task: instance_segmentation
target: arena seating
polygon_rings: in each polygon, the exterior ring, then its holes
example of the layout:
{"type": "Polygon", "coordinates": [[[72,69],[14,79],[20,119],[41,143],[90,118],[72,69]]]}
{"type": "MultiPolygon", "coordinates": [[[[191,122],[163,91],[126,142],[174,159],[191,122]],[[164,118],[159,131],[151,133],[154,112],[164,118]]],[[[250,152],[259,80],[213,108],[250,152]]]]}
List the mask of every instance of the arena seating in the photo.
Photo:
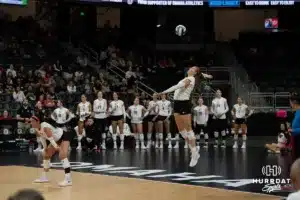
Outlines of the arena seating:
{"type": "Polygon", "coordinates": [[[285,92],[293,88],[297,87],[297,83],[299,78],[299,73],[300,69],[295,66],[299,66],[298,52],[297,49],[299,46],[296,33],[284,32],[268,32],[266,33],[241,33],[238,41],[233,41],[233,45],[238,59],[247,70],[252,80],[256,82],[260,88],[262,92],[285,92]]]}

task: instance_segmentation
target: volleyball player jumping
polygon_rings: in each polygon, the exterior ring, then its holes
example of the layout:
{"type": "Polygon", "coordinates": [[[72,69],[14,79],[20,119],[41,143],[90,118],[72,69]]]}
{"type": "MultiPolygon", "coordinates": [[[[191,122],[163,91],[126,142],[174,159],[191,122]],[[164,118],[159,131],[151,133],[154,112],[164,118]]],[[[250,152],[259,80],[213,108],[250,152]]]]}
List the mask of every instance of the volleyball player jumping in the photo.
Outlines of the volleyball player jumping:
{"type": "Polygon", "coordinates": [[[174,115],[176,123],[178,130],[182,136],[188,143],[192,154],[191,159],[189,166],[194,167],[197,163],[200,156],[197,150],[196,146],[195,135],[192,128],[191,110],[192,112],[191,95],[193,90],[195,86],[195,76],[198,74],[202,75],[204,79],[209,79],[213,78],[212,76],[207,74],[201,73],[199,67],[194,66],[189,69],[187,73],[187,77],[183,79],[176,85],[171,87],[160,94],[160,95],[170,93],[174,91],[174,115]]]}

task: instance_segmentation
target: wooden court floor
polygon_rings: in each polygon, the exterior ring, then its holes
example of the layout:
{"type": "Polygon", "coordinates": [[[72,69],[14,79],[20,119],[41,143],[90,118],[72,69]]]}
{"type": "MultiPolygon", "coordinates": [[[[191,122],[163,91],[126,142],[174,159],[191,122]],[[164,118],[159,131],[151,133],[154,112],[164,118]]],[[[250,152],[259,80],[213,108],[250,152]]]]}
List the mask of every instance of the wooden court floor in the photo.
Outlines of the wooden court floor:
{"type": "Polygon", "coordinates": [[[279,199],[279,197],[268,195],[234,191],[198,186],[187,185],[154,181],[112,176],[75,172],[72,173],[73,183],[73,187],[59,188],[56,183],[62,179],[63,175],[63,171],[54,169],[49,172],[50,183],[44,184],[35,184],[31,182],[40,175],[41,169],[21,166],[1,166],[0,185],[0,192],[1,196],[4,200],[10,195],[19,189],[30,188],[38,190],[43,193],[44,197],[48,200],[111,200],[133,200],[137,199],[144,200],[182,200],[186,199],[191,200],[198,200],[202,199],[209,200],[230,200],[234,199],[237,200],[241,199],[250,200],[269,200],[279,199]]]}

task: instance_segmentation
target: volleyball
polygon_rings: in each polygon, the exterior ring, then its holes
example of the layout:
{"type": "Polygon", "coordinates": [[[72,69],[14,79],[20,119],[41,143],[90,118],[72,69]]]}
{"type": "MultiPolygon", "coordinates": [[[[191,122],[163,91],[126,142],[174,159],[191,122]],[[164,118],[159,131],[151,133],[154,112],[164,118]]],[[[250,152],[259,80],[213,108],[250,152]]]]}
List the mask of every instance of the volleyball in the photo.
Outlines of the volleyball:
{"type": "Polygon", "coordinates": [[[187,30],[185,26],[180,24],[181,25],[177,25],[175,29],[175,33],[177,36],[181,36],[180,37],[185,35],[187,30]]]}

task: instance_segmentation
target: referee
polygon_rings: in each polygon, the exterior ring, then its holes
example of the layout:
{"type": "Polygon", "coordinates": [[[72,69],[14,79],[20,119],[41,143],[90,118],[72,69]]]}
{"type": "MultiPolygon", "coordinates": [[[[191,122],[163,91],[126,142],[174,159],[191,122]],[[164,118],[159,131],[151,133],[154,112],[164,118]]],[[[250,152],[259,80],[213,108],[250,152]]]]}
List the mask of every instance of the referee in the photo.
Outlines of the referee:
{"type": "Polygon", "coordinates": [[[292,122],[292,128],[288,131],[291,132],[292,138],[292,145],[293,159],[295,160],[299,158],[300,158],[300,93],[292,93],[290,97],[290,104],[293,111],[295,111],[294,118],[292,122]]]}

